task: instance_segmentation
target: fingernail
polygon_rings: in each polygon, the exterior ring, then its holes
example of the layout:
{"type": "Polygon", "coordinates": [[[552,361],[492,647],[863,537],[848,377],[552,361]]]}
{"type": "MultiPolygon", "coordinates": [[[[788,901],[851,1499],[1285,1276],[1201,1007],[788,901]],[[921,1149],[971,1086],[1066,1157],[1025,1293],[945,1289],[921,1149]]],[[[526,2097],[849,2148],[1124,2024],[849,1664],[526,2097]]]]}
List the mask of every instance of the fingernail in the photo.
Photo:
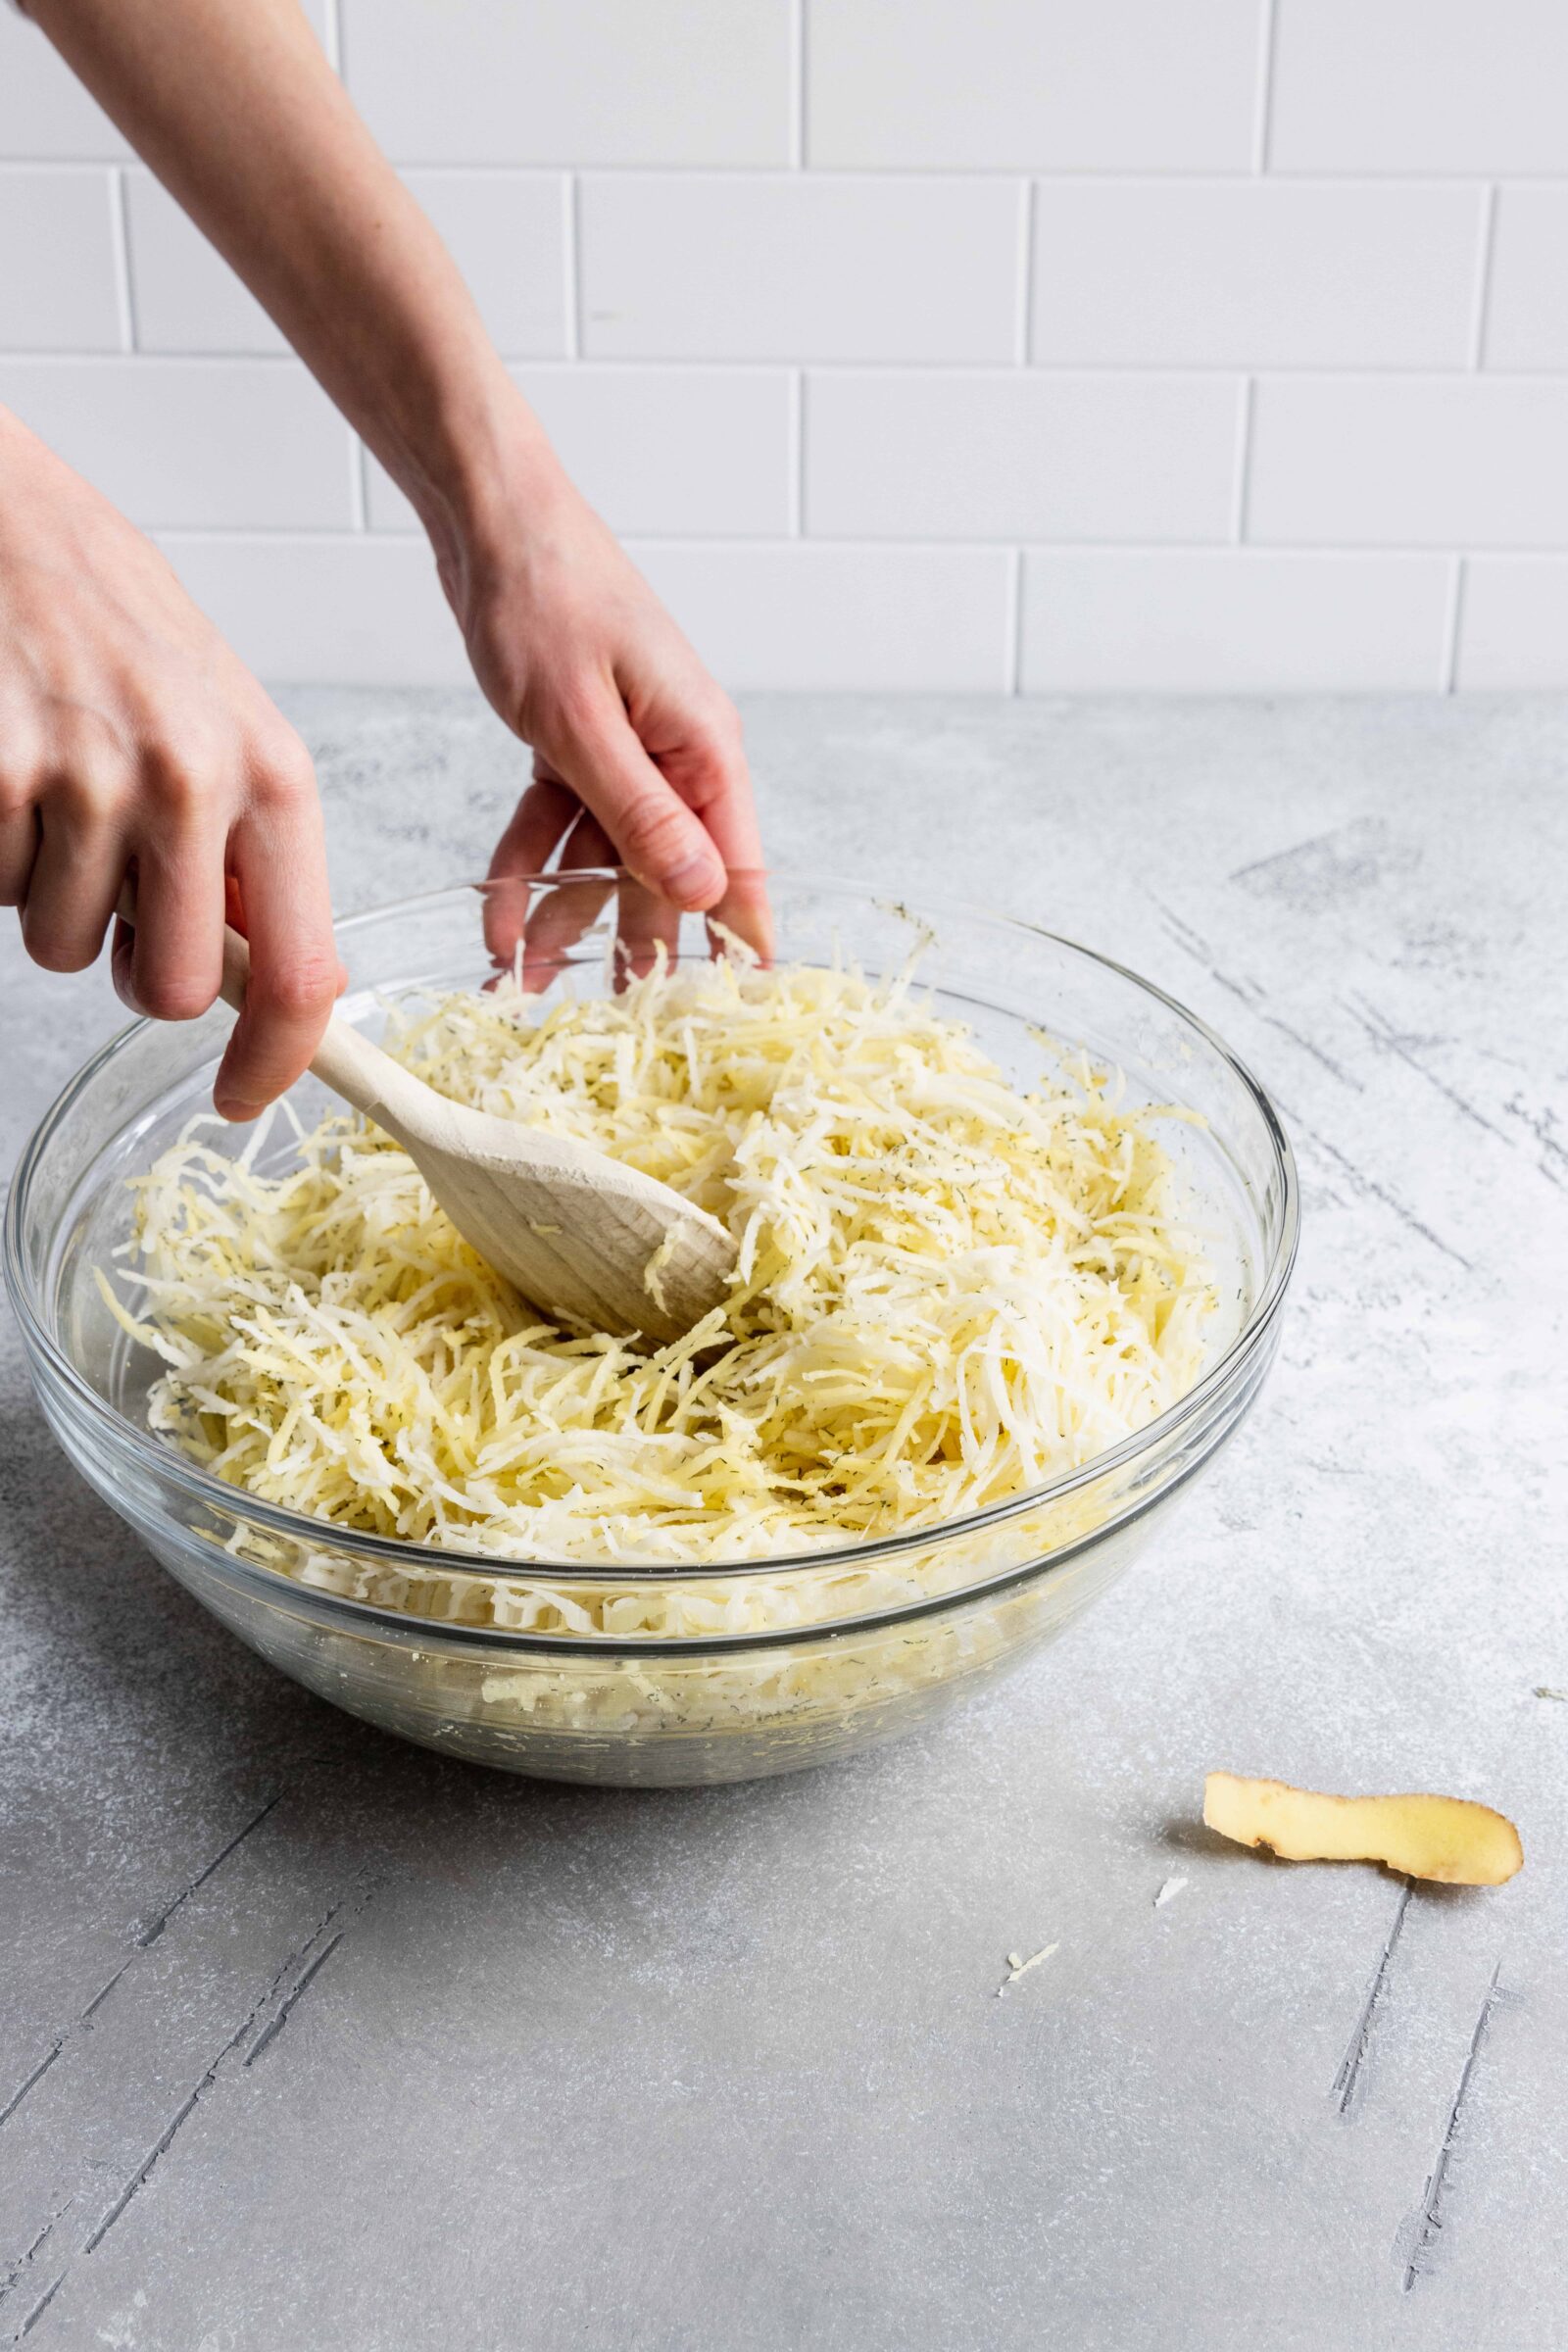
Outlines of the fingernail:
{"type": "Polygon", "coordinates": [[[232,1123],[249,1123],[260,1116],[265,1105],[215,1093],[215,1107],[220,1116],[232,1123]]]}

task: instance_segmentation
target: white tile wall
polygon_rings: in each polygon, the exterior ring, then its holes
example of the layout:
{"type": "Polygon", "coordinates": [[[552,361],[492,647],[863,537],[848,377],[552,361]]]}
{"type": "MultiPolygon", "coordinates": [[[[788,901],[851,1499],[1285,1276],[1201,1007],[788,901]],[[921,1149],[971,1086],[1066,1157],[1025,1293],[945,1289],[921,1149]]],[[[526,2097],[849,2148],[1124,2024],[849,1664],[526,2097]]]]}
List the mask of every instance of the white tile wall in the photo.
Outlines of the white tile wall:
{"type": "MultiPolygon", "coordinates": [[[[636,535],[783,536],[791,517],[792,387],[786,370],[587,367],[516,368],[515,379],[544,422],[562,459],[588,499],[617,532],[636,535]]],[[[378,466],[370,466],[369,518],[371,528],[407,531],[418,528],[413,509],[378,466]]]]}
{"type": "Polygon", "coordinates": [[[1465,564],[1461,608],[1462,623],[1456,683],[1462,688],[1489,690],[1527,690],[1561,687],[1564,679],[1564,647],[1568,642],[1568,556],[1544,557],[1477,556],[1465,564]]]}
{"type": "MultiPolygon", "coordinates": [[[[1568,686],[1568,4],[1554,0],[308,0],[318,34],[467,275],[498,344],[580,479],[731,685],[1027,689],[1568,686]]],[[[461,678],[464,659],[410,511],[286,354],[274,329],[158,188],[34,29],[0,4],[0,394],[169,545],[184,574],[256,665],[275,677],[461,678]]]]}
{"type": "Polygon", "coordinates": [[[121,345],[121,317],[117,283],[111,174],[103,169],[20,170],[0,172],[0,350],[118,351],[121,345]]]}
{"type": "Polygon", "coordinates": [[[1349,546],[1544,547],[1568,543],[1568,382],[1471,375],[1423,379],[1269,378],[1258,385],[1255,397],[1249,518],[1251,535],[1261,542],[1349,546]]]}
{"type": "Polygon", "coordinates": [[[1452,587],[1452,564],[1439,557],[1324,555],[1231,549],[1220,551],[1034,551],[1026,558],[1023,586],[1021,681],[1024,691],[1158,691],[1285,692],[1435,690],[1443,685],[1441,651],[1452,587]]]}
{"type": "Polygon", "coordinates": [[[677,359],[951,361],[1009,360],[1014,355],[1023,218],[1018,191],[1001,178],[696,174],[590,176],[581,187],[583,347],[592,356],[677,359]]]}
{"type": "Polygon", "coordinates": [[[343,527],[351,521],[351,441],[346,425],[303,369],[291,361],[197,361],[110,359],[76,364],[51,360],[0,360],[0,399],[142,527],[343,527]]]}
{"type": "Polygon", "coordinates": [[[1010,170],[1244,170],[1250,162],[1265,0],[956,0],[953,5],[905,0],[820,0],[810,10],[808,52],[808,161],[822,167],[1010,170]]]}
{"type": "Polygon", "coordinates": [[[1568,167],[1568,13],[1559,0],[1279,0],[1269,158],[1278,171],[1389,173],[1563,173],[1568,167]]]}
{"type": "Polygon", "coordinates": [[[1568,186],[1510,185],[1498,191],[1483,356],[1489,368],[1568,371],[1568,186]]]}
{"type": "Polygon", "coordinates": [[[1007,691],[1011,681],[1005,646],[1013,561],[1006,551],[978,548],[844,548],[798,543],[778,546],[709,547],[632,544],[634,557],[710,663],[736,689],[1007,691]]]}
{"type": "Polygon", "coordinates": [[[1487,206],[1480,190],[1462,183],[1421,186],[1289,182],[1259,178],[1197,183],[1049,181],[1037,189],[1033,356],[1038,362],[1114,366],[1452,368],[1467,362],[1487,206]]]}
{"type": "Polygon", "coordinates": [[[1240,394],[1237,384],[1219,377],[1142,375],[1049,376],[1017,368],[986,372],[833,371],[808,376],[804,409],[807,528],[822,537],[1224,541],[1234,502],[1240,394]]]}
{"type": "Polygon", "coordinates": [[[709,166],[784,164],[790,159],[791,0],[340,0],[345,77],[350,91],[395,161],[412,163],[709,166]]]}
{"type": "Polygon", "coordinates": [[[381,538],[225,535],[186,539],[160,533],[160,542],[192,597],[209,613],[252,669],[265,678],[327,684],[347,678],[373,685],[455,685],[470,679],[461,642],[424,543],[381,538]]]}

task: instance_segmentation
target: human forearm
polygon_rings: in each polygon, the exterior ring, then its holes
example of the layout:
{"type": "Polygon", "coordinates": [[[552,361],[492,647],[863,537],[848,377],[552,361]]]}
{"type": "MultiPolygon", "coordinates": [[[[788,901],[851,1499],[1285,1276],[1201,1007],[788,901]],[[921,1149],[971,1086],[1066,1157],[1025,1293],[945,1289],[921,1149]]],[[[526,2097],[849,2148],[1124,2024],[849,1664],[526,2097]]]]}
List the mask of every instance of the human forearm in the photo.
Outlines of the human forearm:
{"type": "Polygon", "coordinates": [[[466,287],[434,229],[381,154],[332,73],[295,0],[247,0],[243,8],[202,0],[30,0],[30,13],[154,171],[268,310],[346,416],[412,499],[444,559],[458,540],[483,534],[497,499],[546,495],[558,473],[545,437],[505,372],[466,287]]]}

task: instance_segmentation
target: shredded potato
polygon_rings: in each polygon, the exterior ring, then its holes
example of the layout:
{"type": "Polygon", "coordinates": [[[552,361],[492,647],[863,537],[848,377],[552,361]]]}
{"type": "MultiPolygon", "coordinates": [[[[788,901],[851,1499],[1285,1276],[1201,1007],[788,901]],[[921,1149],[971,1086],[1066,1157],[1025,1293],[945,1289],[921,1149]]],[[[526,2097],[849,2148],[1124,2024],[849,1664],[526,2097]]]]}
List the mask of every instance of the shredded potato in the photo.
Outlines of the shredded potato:
{"type": "MultiPolygon", "coordinates": [[[[733,1296],[682,1341],[662,1348],[547,1322],[484,1265],[450,1226],[401,1148],[346,1114],[299,1137],[292,1166],[264,1173],[262,1137],[239,1161],[215,1150],[198,1120],[139,1183],[131,1259],[142,1297],[120,1320],[167,1362],[150,1399],[151,1425],[229,1484],[326,1522],[514,1563],[665,1564],[701,1571],[941,1525],[1082,1464],[1170,1406],[1197,1378],[1212,1293],[1208,1265],[1177,1217],[1172,1169],[1146,1114],[1119,1109],[1109,1077],[1085,1067],[1024,1096],[904,978],[877,983],[848,969],[760,970],[736,959],[656,972],[606,998],[530,1000],[511,981],[392,1017],[391,1050],[449,1097],[586,1141],[672,1186],[724,1221],[739,1245],[733,1296]]],[[[525,1621],[611,1631],[683,1631],[693,1620],[669,1585],[653,1584],[635,1601],[578,1595],[525,1621]]],[[[720,1624],[792,1623],[814,1608],[770,1608],[770,1585],[744,1582],[744,1605],[714,1601],[720,1624]]],[[[517,1621],[502,1585],[487,1585],[497,1623],[517,1621]]]]}

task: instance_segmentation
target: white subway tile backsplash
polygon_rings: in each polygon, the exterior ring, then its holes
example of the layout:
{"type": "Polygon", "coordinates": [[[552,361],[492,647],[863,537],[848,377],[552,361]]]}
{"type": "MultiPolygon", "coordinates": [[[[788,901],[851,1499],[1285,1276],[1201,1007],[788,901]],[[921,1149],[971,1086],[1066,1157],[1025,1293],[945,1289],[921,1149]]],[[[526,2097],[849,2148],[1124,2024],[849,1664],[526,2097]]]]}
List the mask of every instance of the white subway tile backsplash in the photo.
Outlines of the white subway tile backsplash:
{"type": "Polygon", "coordinates": [[[912,7],[890,0],[808,0],[808,161],[814,166],[861,168],[1246,170],[1250,164],[1263,0],[934,0],[912,7]]]}
{"type": "Polygon", "coordinates": [[[713,671],[729,689],[1006,691],[1005,650],[1010,556],[1006,551],[976,548],[844,548],[799,543],[719,547],[637,546],[630,551],[713,671]]]}
{"type": "Polygon", "coordinates": [[[1249,534],[1260,542],[1356,546],[1545,547],[1568,541],[1568,383],[1454,375],[1435,378],[1270,378],[1255,387],[1249,534]]]}
{"type": "MultiPolygon", "coordinates": [[[[453,255],[502,354],[513,357],[561,356],[568,349],[565,234],[566,184],[562,175],[411,170],[404,177],[453,255]]],[[[145,172],[127,173],[127,221],[139,349],[161,353],[268,353],[288,349],[281,332],[165,190],[145,172]]]]}
{"type": "Polygon", "coordinates": [[[1269,159],[1273,169],[1288,172],[1562,173],[1568,166],[1568,13],[1559,0],[1278,0],[1269,159]]]}
{"type": "Polygon", "coordinates": [[[333,527],[350,520],[348,428],[301,367],[285,362],[116,359],[102,361],[0,360],[0,400],[143,527],[333,527]]]}
{"type": "Polygon", "coordinates": [[[850,361],[1008,361],[1015,353],[1021,211],[1016,189],[1004,180],[801,175],[633,175],[591,177],[581,187],[584,349],[594,357],[850,361]]]}
{"type": "Polygon", "coordinates": [[[498,350],[508,359],[564,357],[570,347],[568,314],[572,299],[567,280],[566,227],[567,184],[562,175],[410,170],[404,176],[461,270],[498,350]]]}
{"type": "MultiPolygon", "coordinates": [[[[1440,688],[1568,685],[1568,6],[1541,0],[304,0],[356,98],[455,256],[496,343],[589,500],[620,534],[734,686],[1006,689],[1034,690],[1440,688]]],[[[82,91],[40,32],[0,2],[0,396],[174,552],[193,588],[272,677],[459,680],[468,672],[412,510],[287,351],[282,337],[82,91]]]]}
{"type": "MultiPolygon", "coordinates": [[[[570,476],[616,532],[699,537],[782,536],[789,527],[790,476],[789,376],[783,370],[584,367],[514,369],[514,379],[538,414],[570,476]]],[[[380,466],[371,466],[368,516],[373,529],[416,529],[414,510],[380,466]]]]}
{"type": "Polygon", "coordinates": [[[1460,184],[1412,186],[1250,180],[1186,183],[1083,179],[1041,182],[1036,189],[1034,358],[1040,362],[1104,365],[1463,367],[1468,355],[1484,212],[1482,191],[1460,184]]]}
{"type": "Polygon", "coordinates": [[[256,674],[270,683],[329,683],[346,679],[371,685],[472,685],[464,648],[424,543],[377,538],[298,538],[282,534],[190,539],[161,533],[159,541],[192,597],[256,674]]]}
{"type": "Polygon", "coordinates": [[[1022,688],[1039,692],[1293,692],[1434,690],[1440,686],[1451,564],[1440,557],[1282,554],[1231,548],[1223,551],[1040,551],[1026,556],[1022,607],[1022,688]]]}
{"type": "Polygon", "coordinates": [[[1192,376],[1045,376],[1017,368],[985,372],[835,371],[808,377],[806,527],[812,536],[885,538],[1222,540],[1228,536],[1234,490],[1240,387],[1232,380],[1192,376]]]}
{"type": "Polygon", "coordinates": [[[1510,185],[1498,190],[1484,356],[1489,368],[1568,371],[1568,186],[1510,185]]]}
{"type": "Polygon", "coordinates": [[[1568,690],[1568,555],[1536,557],[1478,556],[1467,560],[1461,607],[1456,684],[1462,689],[1499,691],[1568,690]]]}
{"type": "Polygon", "coordinates": [[[0,172],[0,350],[117,351],[122,341],[112,233],[110,172],[100,169],[0,172]]]}
{"type": "Polygon", "coordinates": [[[791,0],[341,0],[346,86],[396,162],[414,163],[714,166],[785,164],[789,158],[791,0]]]}

